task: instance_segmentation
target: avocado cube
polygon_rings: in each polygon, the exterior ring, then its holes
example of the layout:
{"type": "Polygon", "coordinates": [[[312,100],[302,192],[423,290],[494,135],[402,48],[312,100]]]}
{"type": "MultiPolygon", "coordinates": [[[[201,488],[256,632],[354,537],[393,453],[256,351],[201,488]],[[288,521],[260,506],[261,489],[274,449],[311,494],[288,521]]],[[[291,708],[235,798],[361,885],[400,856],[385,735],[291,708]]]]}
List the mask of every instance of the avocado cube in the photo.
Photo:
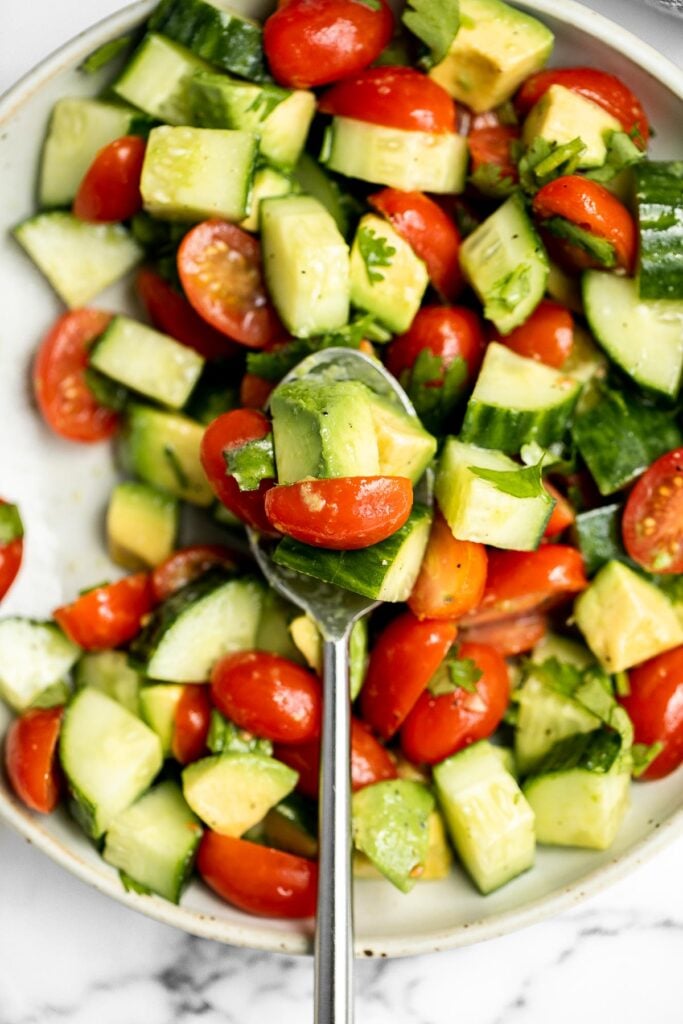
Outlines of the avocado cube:
{"type": "Polygon", "coordinates": [[[578,158],[578,166],[584,169],[603,165],[607,156],[606,136],[608,132],[621,130],[620,122],[596,103],[560,85],[552,85],[531,110],[524,123],[522,137],[526,146],[530,145],[535,138],[540,137],[551,143],[562,145],[580,137],[585,148],[578,158]]]}
{"type": "Polygon", "coordinates": [[[369,858],[378,870],[403,892],[409,892],[424,871],[430,840],[428,821],[435,804],[433,795],[425,785],[414,781],[397,779],[368,785],[354,794],[352,800],[352,823],[354,846],[369,858]]]}
{"type": "Polygon", "coordinates": [[[544,66],[552,50],[554,39],[550,30],[538,20],[513,8],[500,0],[460,0],[460,27],[448,53],[429,73],[434,80],[448,91],[453,98],[466,104],[477,113],[486,111],[510,99],[524,79],[544,66]]]}
{"type": "Polygon", "coordinates": [[[392,332],[399,333],[407,330],[418,310],[429,281],[426,265],[415,253],[411,246],[399,235],[389,222],[373,214],[367,214],[360,220],[351,251],[350,264],[351,298],[352,304],[370,313],[392,332]]]}
{"type": "Polygon", "coordinates": [[[379,471],[381,475],[406,477],[415,485],[418,481],[436,453],[437,443],[435,438],[423,428],[418,418],[407,414],[404,410],[387,398],[370,393],[370,407],[377,439],[379,458],[379,471]]]}
{"type": "Polygon", "coordinates": [[[356,381],[345,381],[328,384],[308,380],[290,381],[278,387],[271,397],[275,456],[279,484],[291,484],[308,477],[319,478],[378,475],[380,471],[378,448],[370,405],[368,388],[356,381]]]}
{"type": "Polygon", "coordinates": [[[265,755],[254,753],[228,753],[201,759],[190,764],[182,772],[183,795],[191,808],[210,828],[222,835],[239,837],[263,819],[269,810],[275,806],[294,789],[298,778],[297,772],[281,762],[265,755]]]}

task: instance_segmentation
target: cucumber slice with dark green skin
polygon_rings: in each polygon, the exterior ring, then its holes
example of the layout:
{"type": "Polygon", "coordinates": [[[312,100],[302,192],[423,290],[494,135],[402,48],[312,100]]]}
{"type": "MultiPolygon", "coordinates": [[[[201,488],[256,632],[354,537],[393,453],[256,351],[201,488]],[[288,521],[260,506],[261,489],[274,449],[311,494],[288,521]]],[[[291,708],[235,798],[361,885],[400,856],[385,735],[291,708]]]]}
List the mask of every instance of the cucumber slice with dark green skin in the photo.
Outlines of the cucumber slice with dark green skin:
{"type": "Polygon", "coordinates": [[[591,576],[610,560],[627,560],[621,537],[621,522],[622,506],[618,504],[610,504],[577,514],[573,529],[577,543],[582,555],[587,576],[591,576]]]}
{"type": "Polygon", "coordinates": [[[515,699],[518,711],[515,729],[515,760],[521,775],[526,775],[544,758],[557,742],[575,734],[590,732],[600,727],[599,719],[571,698],[547,686],[534,674],[532,665],[523,686],[516,691],[515,699]]]}
{"type": "Polygon", "coordinates": [[[681,240],[683,236],[683,161],[644,161],[635,166],[636,184],[636,199],[639,235],[638,278],[638,292],[641,299],[683,300],[683,265],[681,259],[681,240]]]}
{"type": "Polygon", "coordinates": [[[349,234],[351,222],[356,220],[362,211],[362,208],[356,199],[342,189],[338,181],[331,175],[312,157],[304,151],[301,155],[294,171],[294,177],[301,191],[318,200],[333,217],[341,234],[346,238],[349,234]]]}
{"type": "Polygon", "coordinates": [[[187,125],[192,123],[187,91],[188,82],[196,72],[210,70],[209,66],[189,50],[168,38],[150,32],[143,40],[126,65],[112,87],[116,95],[154,118],[172,125],[187,125]]]}
{"type": "Polygon", "coordinates": [[[140,715],[140,689],[141,675],[129,665],[127,656],[123,651],[113,650],[93,652],[85,652],[77,663],[74,673],[77,688],[91,687],[102,692],[119,703],[133,714],[140,715]]]}
{"type": "Polygon", "coordinates": [[[220,834],[239,837],[262,820],[270,809],[276,805],[293,790],[298,779],[298,773],[283,763],[265,755],[254,753],[227,753],[201,759],[187,766],[182,773],[184,796],[190,806],[209,827],[220,834]]]}
{"type": "Polygon", "coordinates": [[[116,701],[92,687],[85,687],[76,694],[65,710],[59,741],[59,757],[74,801],[73,810],[81,826],[94,839],[101,837],[119,813],[129,807],[149,786],[161,767],[163,758],[159,737],[138,718],[116,701]]]}
{"type": "Polygon", "coordinates": [[[408,521],[390,537],[379,543],[362,549],[350,551],[335,551],[312,547],[288,537],[282,538],[272,557],[277,564],[376,600],[391,602],[405,601],[410,594],[418,574],[428,539],[432,515],[430,509],[415,504],[408,521]]]}
{"type": "Polygon", "coordinates": [[[524,444],[534,441],[544,447],[562,439],[580,391],[580,384],[572,378],[538,362],[518,355],[499,343],[491,342],[487,348],[483,364],[473,392],[468,403],[460,436],[463,441],[512,454],[518,453],[524,444]]]}
{"type": "Polygon", "coordinates": [[[46,691],[64,682],[80,653],[80,649],[66,637],[54,622],[38,622],[23,618],[13,617],[0,620],[0,696],[14,711],[21,712],[32,704],[46,691]]]}
{"type": "Polygon", "coordinates": [[[125,884],[131,880],[137,889],[155,893],[177,904],[191,876],[196,851],[203,833],[199,820],[188,806],[178,785],[169,779],[152,788],[113,820],[107,832],[103,854],[104,860],[122,872],[125,884]]]}
{"type": "Polygon", "coordinates": [[[149,28],[166,36],[185,46],[201,58],[227,71],[253,81],[262,81],[268,78],[263,51],[261,27],[256,22],[222,6],[202,0],[162,0],[150,17],[149,28]]]}

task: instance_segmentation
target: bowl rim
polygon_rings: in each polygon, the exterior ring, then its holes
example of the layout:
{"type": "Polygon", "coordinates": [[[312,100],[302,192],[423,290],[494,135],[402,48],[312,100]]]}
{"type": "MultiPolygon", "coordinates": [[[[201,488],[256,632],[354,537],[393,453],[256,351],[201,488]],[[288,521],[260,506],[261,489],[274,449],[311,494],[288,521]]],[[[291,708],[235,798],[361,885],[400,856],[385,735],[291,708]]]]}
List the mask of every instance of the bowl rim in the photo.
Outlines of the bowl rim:
{"type": "MultiPolygon", "coordinates": [[[[0,789],[0,819],[66,870],[100,892],[149,917],[195,935],[250,949],[298,955],[312,953],[312,928],[309,923],[293,934],[267,928],[266,919],[259,919],[262,926],[236,923],[170,903],[159,897],[125,892],[113,870],[91,864],[45,829],[40,820],[21,807],[14,797],[0,789]]],[[[535,898],[522,907],[452,928],[410,938],[389,936],[355,940],[355,955],[366,957],[403,957],[443,951],[498,937],[520,929],[568,909],[612,884],[652,857],[683,831],[683,804],[628,849],[558,891],[535,898]]],[[[512,0],[518,6],[533,14],[544,15],[606,43],[610,48],[627,57],[683,102],[683,70],[635,35],[609,19],[573,0],[512,0]]],[[[0,126],[60,71],[77,64],[106,40],[131,30],[154,8],[157,0],[138,0],[83,30],[26,73],[0,97],[0,126]]]]}

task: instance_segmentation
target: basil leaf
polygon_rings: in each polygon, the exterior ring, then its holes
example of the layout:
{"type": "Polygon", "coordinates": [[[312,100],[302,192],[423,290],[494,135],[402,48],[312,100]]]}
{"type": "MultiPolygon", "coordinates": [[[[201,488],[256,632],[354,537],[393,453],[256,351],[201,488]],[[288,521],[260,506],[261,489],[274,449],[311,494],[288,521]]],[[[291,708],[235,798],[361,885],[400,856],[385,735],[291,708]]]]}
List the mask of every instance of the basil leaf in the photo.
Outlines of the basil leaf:
{"type": "Polygon", "coordinates": [[[534,466],[521,467],[515,470],[494,470],[482,467],[468,466],[469,470],[478,477],[494,485],[501,492],[519,498],[534,498],[544,494],[547,496],[549,502],[554,501],[542,486],[541,463],[534,466]]]}

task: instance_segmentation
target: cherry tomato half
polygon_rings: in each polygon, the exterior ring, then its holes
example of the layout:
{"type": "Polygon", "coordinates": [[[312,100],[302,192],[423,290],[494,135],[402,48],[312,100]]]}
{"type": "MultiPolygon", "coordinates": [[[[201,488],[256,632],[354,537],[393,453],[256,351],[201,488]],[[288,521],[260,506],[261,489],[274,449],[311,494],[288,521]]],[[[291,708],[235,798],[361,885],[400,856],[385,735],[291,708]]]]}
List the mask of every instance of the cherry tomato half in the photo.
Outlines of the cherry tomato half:
{"type": "Polygon", "coordinates": [[[221,545],[195,545],[175,551],[153,570],[151,579],[155,600],[159,602],[164,601],[174,593],[203,574],[212,567],[218,567],[230,572],[235,572],[239,564],[239,559],[230,549],[221,545]]]}
{"type": "Polygon", "coordinates": [[[375,476],[304,480],[291,485],[274,487],[267,492],[265,499],[265,510],[269,521],[275,529],[304,543],[335,550],[355,550],[380,542],[393,534],[408,520],[412,506],[413,494],[411,481],[404,477],[375,476]]]}
{"type": "Polygon", "coordinates": [[[142,197],[140,191],[140,181],[146,146],[145,140],[138,136],[124,136],[113,141],[101,149],[96,155],[79,186],[73,205],[73,214],[82,220],[94,222],[107,222],[128,220],[142,208],[142,197]]]}
{"type": "Polygon", "coordinates": [[[13,721],[7,733],[5,745],[5,760],[8,776],[13,789],[25,805],[34,810],[44,813],[53,811],[60,797],[61,783],[57,757],[57,745],[64,708],[60,706],[44,709],[30,708],[13,721]]]}
{"type": "Polygon", "coordinates": [[[302,918],[312,916],[316,910],[318,869],[317,862],[246,840],[223,835],[207,830],[200,841],[197,859],[197,868],[204,881],[226,901],[249,913],[282,918],[302,918]]]}
{"type": "Polygon", "coordinates": [[[457,634],[457,628],[453,622],[420,621],[409,611],[398,616],[382,631],[371,651],[365,680],[360,695],[361,715],[384,740],[390,739],[397,731],[444,659],[457,634]]]}
{"type": "Polygon", "coordinates": [[[506,662],[494,648],[469,642],[461,645],[458,658],[472,660],[482,675],[475,683],[476,693],[459,687],[451,693],[437,696],[424,690],[404,722],[401,732],[401,746],[406,757],[414,763],[435,764],[472,743],[489,736],[500,724],[509,700],[509,682],[506,662]]]}
{"type": "Polygon", "coordinates": [[[525,322],[504,336],[495,335],[495,340],[499,341],[518,355],[538,361],[555,368],[560,368],[569,356],[573,348],[574,322],[570,311],[559,303],[548,299],[543,299],[525,322]]]}
{"type": "Polygon", "coordinates": [[[655,573],[683,573],[683,447],[667,453],[656,460],[636,483],[627,500],[622,521],[622,532],[624,544],[630,557],[649,571],[655,573]]]}
{"type": "Polygon", "coordinates": [[[272,480],[262,480],[257,491],[241,491],[235,479],[227,473],[224,452],[239,447],[248,441],[263,438],[271,431],[270,422],[264,414],[255,410],[237,409],[223,414],[215,419],[207,428],[201,441],[200,458],[204,471],[215,494],[224,505],[246,524],[267,534],[273,534],[273,529],[265,514],[264,503],[265,495],[274,484],[272,480]]]}
{"type": "Polygon", "coordinates": [[[143,619],[154,607],[154,595],[149,574],[140,573],[125,577],[119,581],[94,588],[79,597],[72,603],[54,610],[54,618],[72,641],[87,650],[99,650],[117,647],[127,643],[140,631],[143,619]]]}
{"type": "Polygon", "coordinates": [[[417,579],[407,603],[417,619],[445,619],[456,620],[479,605],[484,593],[488,562],[485,545],[456,539],[441,513],[437,512],[432,523],[428,544],[417,579]]]}
{"type": "Polygon", "coordinates": [[[262,737],[281,743],[304,743],[318,738],[320,733],[322,700],[320,682],[315,675],[283,657],[263,651],[243,651],[223,657],[214,667],[211,677],[211,693],[214,704],[223,714],[241,728],[262,737]]]}
{"type": "Polygon", "coordinates": [[[386,364],[391,373],[399,379],[404,371],[411,370],[421,352],[426,349],[441,359],[443,373],[432,382],[436,388],[442,382],[445,371],[457,357],[462,357],[467,364],[469,381],[474,379],[480,367],[485,348],[485,339],[482,322],[477,314],[464,307],[423,306],[417,313],[408,331],[390,343],[386,351],[386,364]]]}
{"type": "Polygon", "coordinates": [[[463,281],[459,263],[460,236],[457,227],[441,207],[421,192],[405,192],[392,188],[387,188],[368,197],[368,203],[388,219],[401,237],[408,242],[414,251],[426,264],[431,283],[446,302],[453,301],[462,287],[463,281]]]}
{"type": "Polygon", "coordinates": [[[70,440],[85,442],[94,442],[109,438],[117,429],[118,417],[115,412],[98,404],[86,383],[85,372],[88,365],[88,352],[94,340],[103,333],[111,319],[111,314],[91,309],[78,309],[62,314],[40,344],[33,368],[33,386],[38,405],[44,420],[55,433],[70,440]]]}
{"type": "Polygon", "coordinates": [[[456,131],[455,105],[447,92],[423,73],[408,67],[375,67],[344,79],[324,94],[319,102],[319,110],[323,113],[346,117],[394,128],[432,133],[451,133],[456,131]]]}
{"type": "Polygon", "coordinates": [[[494,164],[499,170],[501,179],[510,179],[513,183],[518,181],[518,170],[513,154],[513,145],[520,137],[520,129],[516,126],[497,124],[484,124],[472,128],[469,133],[467,139],[471,160],[471,171],[476,172],[481,166],[494,164]]]}
{"type": "Polygon", "coordinates": [[[648,744],[659,742],[663,743],[663,749],[651,763],[641,777],[645,779],[657,779],[669,774],[683,762],[683,645],[640,664],[629,671],[630,695],[619,698],[633,722],[636,742],[648,744]]]}
{"type": "MultiPolygon", "coordinates": [[[[568,175],[556,179],[543,186],[533,198],[532,207],[535,215],[542,222],[553,217],[561,217],[596,236],[609,242],[614,248],[617,265],[628,272],[632,270],[636,254],[637,232],[633,218],[625,206],[601,184],[579,175],[568,175]]],[[[562,247],[565,255],[570,254],[579,270],[594,264],[584,251],[569,243],[562,247]]]]}
{"type": "Polygon", "coordinates": [[[227,337],[209,324],[199,315],[182,294],[174,288],[160,275],[148,268],[141,268],[136,277],[136,290],[154,326],[209,360],[225,359],[235,354],[239,349],[227,337]]]}
{"type": "Polygon", "coordinates": [[[171,755],[182,765],[188,764],[202,756],[206,750],[206,741],[209,729],[212,706],[207,685],[185,684],[175,711],[171,743],[171,755]]]}
{"type": "Polygon", "coordinates": [[[615,76],[591,67],[554,68],[538,72],[527,79],[518,92],[514,102],[518,112],[523,118],[552,85],[560,85],[585,97],[603,108],[620,122],[624,131],[634,135],[634,141],[645,149],[650,135],[648,120],[640,101],[622,81],[615,76]]]}
{"type": "Polygon", "coordinates": [[[280,84],[293,88],[305,89],[330,83],[356,73],[369,66],[379,55],[392,37],[394,20],[391,10],[383,0],[371,5],[361,0],[289,0],[271,15],[264,23],[264,49],[272,74],[280,84]]]}
{"type": "Polygon", "coordinates": [[[461,627],[460,636],[464,643],[484,644],[493,648],[504,657],[510,657],[531,651],[546,634],[549,624],[547,616],[539,611],[531,611],[519,616],[501,619],[481,624],[461,627]]]}
{"type": "MultiPolygon", "coordinates": [[[[4,524],[0,519],[0,602],[9,590],[19,571],[23,556],[23,528],[16,506],[10,506],[11,518],[4,524]]],[[[0,498],[0,506],[9,506],[8,502],[0,498]]]]}
{"type": "Polygon", "coordinates": [[[178,273],[185,293],[191,305],[201,317],[220,332],[237,342],[251,348],[263,348],[275,339],[282,330],[278,320],[269,302],[262,276],[260,244],[252,235],[236,226],[220,220],[208,220],[193,227],[184,237],[177,252],[178,273]]]}

